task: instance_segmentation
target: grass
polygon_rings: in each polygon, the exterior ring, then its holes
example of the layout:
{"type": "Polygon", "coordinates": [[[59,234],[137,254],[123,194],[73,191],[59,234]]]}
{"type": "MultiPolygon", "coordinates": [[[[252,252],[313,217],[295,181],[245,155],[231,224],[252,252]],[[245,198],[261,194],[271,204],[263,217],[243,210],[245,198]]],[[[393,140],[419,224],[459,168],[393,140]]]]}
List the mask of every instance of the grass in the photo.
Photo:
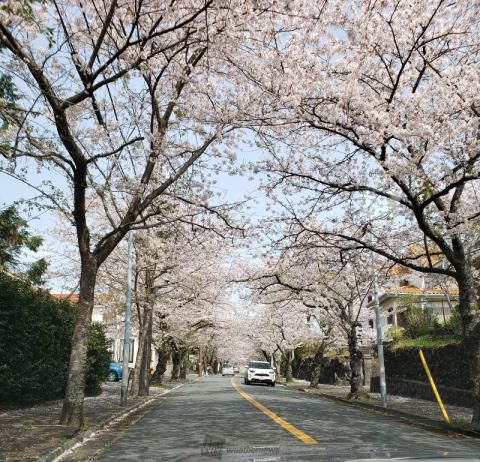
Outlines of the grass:
{"type": "Polygon", "coordinates": [[[61,445],[65,444],[68,441],[73,437],[71,436],[62,436],[58,438],[58,443],[61,445]]]}
{"type": "Polygon", "coordinates": [[[453,345],[460,344],[462,340],[457,337],[452,336],[448,336],[436,337],[432,335],[426,335],[415,338],[407,338],[405,337],[392,342],[390,349],[397,350],[413,348],[440,348],[444,347],[448,345],[453,345]]]}
{"type": "Polygon", "coordinates": [[[357,401],[366,403],[370,403],[376,400],[370,396],[369,393],[365,392],[366,391],[362,391],[357,395],[351,395],[350,393],[344,398],[351,401],[357,401]]]}

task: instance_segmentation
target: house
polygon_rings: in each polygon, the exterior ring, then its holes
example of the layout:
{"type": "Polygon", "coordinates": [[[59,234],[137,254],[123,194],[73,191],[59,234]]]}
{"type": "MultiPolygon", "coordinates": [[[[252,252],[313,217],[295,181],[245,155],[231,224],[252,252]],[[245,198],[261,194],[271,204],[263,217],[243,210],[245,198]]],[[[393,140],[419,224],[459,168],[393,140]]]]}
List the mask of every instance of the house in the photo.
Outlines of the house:
{"type": "MultiPolygon", "coordinates": [[[[118,362],[123,362],[124,326],[124,304],[117,301],[111,295],[101,294],[95,297],[95,302],[92,314],[92,322],[102,323],[105,328],[106,335],[111,341],[112,360],[118,362]]],[[[129,367],[134,368],[136,357],[138,350],[138,330],[133,322],[131,328],[129,356],[129,367]]],[[[79,295],[74,293],[68,294],[55,293],[50,295],[56,299],[60,299],[67,300],[73,303],[78,303],[79,295]]],[[[156,352],[152,345],[151,360],[151,368],[154,368],[157,362],[156,352]]]]}
{"type": "MultiPolygon", "coordinates": [[[[405,313],[409,306],[417,306],[423,309],[431,311],[441,323],[446,322],[451,315],[453,307],[459,302],[459,290],[451,281],[440,283],[439,281],[404,267],[394,266],[387,273],[383,287],[379,291],[379,300],[382,331],[384,335],[392,327],[405,327],[405,313]]],[[[374,304],[372,295],[369,295],[367,306],[372,315],[366,328],[376,329],[374,314],[374,304]]]]}

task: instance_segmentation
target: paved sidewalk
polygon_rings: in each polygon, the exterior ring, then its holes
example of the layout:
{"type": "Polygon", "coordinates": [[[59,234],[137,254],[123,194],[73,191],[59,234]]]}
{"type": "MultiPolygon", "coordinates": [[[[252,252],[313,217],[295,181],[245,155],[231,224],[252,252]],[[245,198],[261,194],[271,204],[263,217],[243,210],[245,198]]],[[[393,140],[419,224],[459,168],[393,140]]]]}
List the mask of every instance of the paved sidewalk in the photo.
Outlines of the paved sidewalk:
{"type": "MultiPolygon", "coordinates": [[[[6,462],[28,462],[33,461],[57,447],[62,445],[76,435],[76,430],[72,427],[58,425],[63,400],[56,400],[29,407],[8,410],[0,413],[0,460],[6,462]]],[[[180,383],[167,381],[164,387],[150,387],[150,397],[130,398],[126,408],[120,407],[120,382],[114,383],[105,383],[102,392],[99,396],[86,398],[84,406],[84,413],[86,421],[86,426],[85,430],[100,425],[108,419],[125,413],[148,399],[162,394],[167,390],[180,383]]]]}
{"type": "MultiPolygon", "coordinates": [[[[408,397],[389,395],[387,399],[387,408],[396,410],[410,414],[439,421],[443,421],[443,417],[436,401],[430,401],[408,397]]],[[[316,393],[330,396],[338,398],[346,399],[350,390],[350,386],[344,386],[323,384],[319,384],[318,389],[309,389],[309,381],[294,379],[294,381],[288,384],[289,388],[303,389],[309,393],[316,393]]],[[[448,414],[451,422],[470,422],[472,417],[472,409],[450,405],[445,405],[448,414]]],[[[361,401],[365,403],[376,406],[381,407],[380,394],[376,393],[369,393],[371,399],[361,401]]]]}

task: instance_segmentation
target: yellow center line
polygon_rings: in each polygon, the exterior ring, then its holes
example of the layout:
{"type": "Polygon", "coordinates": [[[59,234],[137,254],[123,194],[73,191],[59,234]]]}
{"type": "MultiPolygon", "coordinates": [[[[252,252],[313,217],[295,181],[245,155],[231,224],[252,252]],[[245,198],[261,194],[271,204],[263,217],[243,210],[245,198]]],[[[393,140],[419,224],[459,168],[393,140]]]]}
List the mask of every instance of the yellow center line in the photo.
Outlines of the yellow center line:
{"type": "Polygon", "coordinates": [[[231,380],[231,384],[240,395],[263,413],[269,417],[275,422],[293,435],[304,443],[307,444],[318,444],[318,442],[312,437],[303,432],[279,416],[257,401],[250,395],[242,390],[234,381],[233,377],[231,380]]]}

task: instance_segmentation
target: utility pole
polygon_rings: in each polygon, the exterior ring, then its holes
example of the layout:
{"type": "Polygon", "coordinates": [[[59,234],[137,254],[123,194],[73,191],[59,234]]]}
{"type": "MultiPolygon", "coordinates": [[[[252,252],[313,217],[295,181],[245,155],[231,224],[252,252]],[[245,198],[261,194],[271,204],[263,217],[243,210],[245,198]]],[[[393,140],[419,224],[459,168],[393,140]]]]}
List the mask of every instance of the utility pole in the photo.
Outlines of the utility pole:
{"type": "Polygon", "coordinates": [[[372,251],[372,261],[373,283],[373,293],[375,312],[376,325],[377,341],[377,349],[380,373],[380,390],[382,407],[387,408],[387,397],[385,371],[383,345],[382,332],[381,325],[380,308],[378,290],[378,286],[377,273],[376,271],[374,254],[372,251]]]}
{"type": "Polygon", "coordinates": [[[129,364],[130,342],[131,306],[131,292],[132,270],[133,237],[133,232],[131,229],[128,234],[128,255],[127,278],[126,303],[125,308],[124,334],[123,355],[123,367],[121,391],[121,406],[126,406],[127,402],[128,388],[129,371],[128,364],[129,364]]]}

